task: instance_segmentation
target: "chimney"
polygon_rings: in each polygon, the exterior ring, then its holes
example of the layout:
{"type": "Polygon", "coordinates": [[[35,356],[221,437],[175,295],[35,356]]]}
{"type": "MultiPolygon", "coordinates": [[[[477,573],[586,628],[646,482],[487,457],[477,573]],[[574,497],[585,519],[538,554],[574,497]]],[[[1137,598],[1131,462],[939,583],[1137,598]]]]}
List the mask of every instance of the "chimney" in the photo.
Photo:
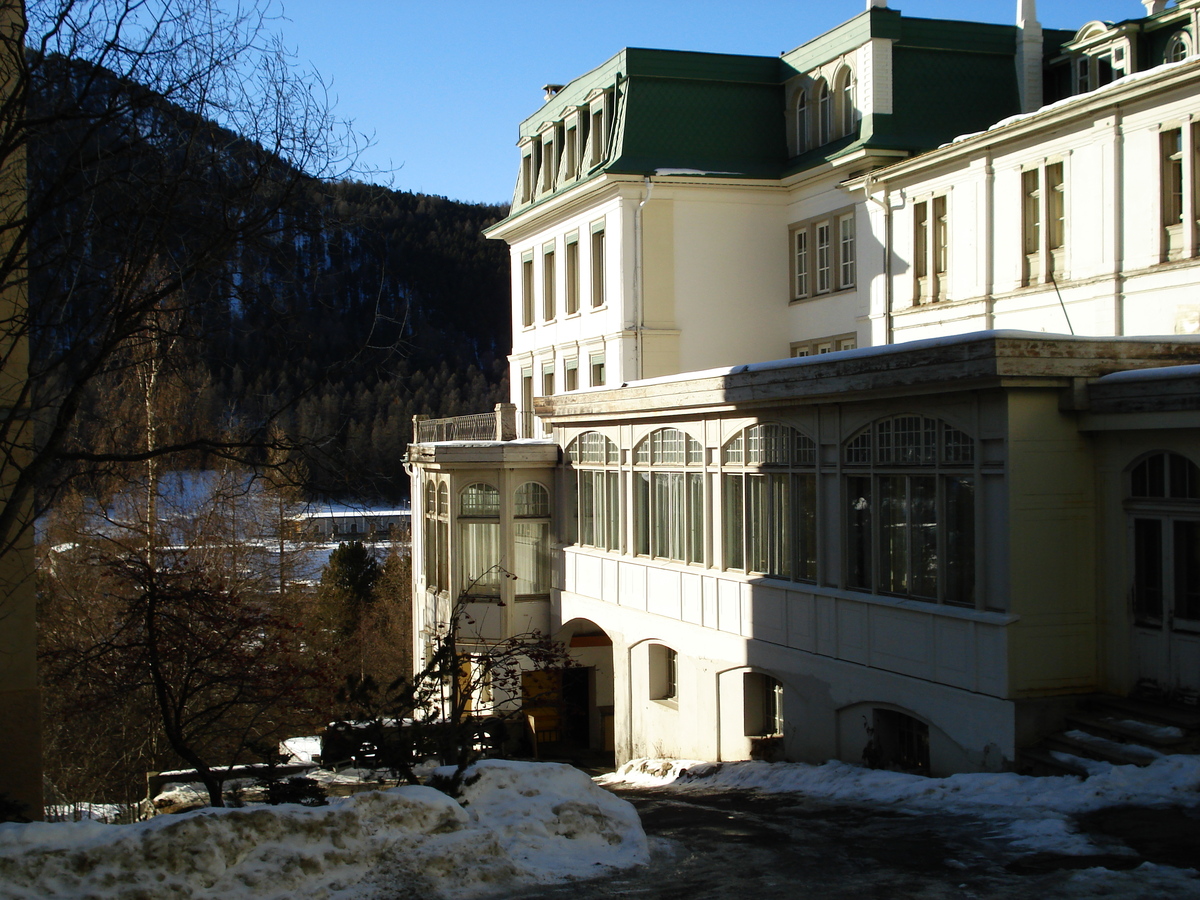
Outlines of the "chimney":
{"type": "Polygon", "coordinates": [[[547,84],[542,87],[544,94],[544,101],[548,101],[553,98],[563,89],[564,85],[558,84],[547,84]]]}
{"type": "Polygon", "coordinates": [[[1162,12],[1166,8],[1167,0],[1141,0],[1146,12],[1147,16],[1155,15],[1162,12]]]}
{"type": "Polygon", "coordinates": [[[873,8],[887,8],[887,0],[867,0],[866,5],[866,9],[869,10],[873,8]]]}
{"type": "Polygon", "coordinates": [[[1035,0],[1017,0],[1017,39],[1015,65],[1016,65],[1020,105],[1020,111],[1024,113],[1033,111],[1043,106],[1043,38],[1042,29],[1037,19],[1035,0]]]}

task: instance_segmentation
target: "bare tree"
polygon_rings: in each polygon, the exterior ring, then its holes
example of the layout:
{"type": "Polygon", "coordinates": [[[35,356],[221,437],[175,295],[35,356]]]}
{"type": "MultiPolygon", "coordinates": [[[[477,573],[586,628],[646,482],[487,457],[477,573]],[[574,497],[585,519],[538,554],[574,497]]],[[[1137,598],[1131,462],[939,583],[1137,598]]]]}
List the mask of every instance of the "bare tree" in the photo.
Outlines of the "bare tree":
{"type": "Polygon", "coordinates": [[[269,28],[268,8],[257,0],[234,5],[208,0],[29,0],[26,29],[16,17],[0,31],[0,80],[10,88],[0,99],[0,295],[28,293],[29,303],[6,304],[0,324],[5,340],[0,368],[11,381],[7,405],[29,413],[0,419],[0,468],[7,476],[10,500],[0,508],[0,553],[19,544],[34,518],[66,482],[109,465],[199,451],[234,458],[261,457],[271,441],[269,422],[242,422],[218,435],[197,427],[166,435],[152,424],[137,440],[128,438],[103,406],[98,386],[129,368],[153,379],[168,347],[172,353],[237,318],[240,250],[276,240],[287,204],[312,179],[338,176],[354,158],[355,141],[349,130],[333,118],[321,80],[299,70],[269,28]],[[29,345],[28,378],[22,378],[24,347],[29,345]],[[28,194],[21,179],[29,160],[28,194]]]}

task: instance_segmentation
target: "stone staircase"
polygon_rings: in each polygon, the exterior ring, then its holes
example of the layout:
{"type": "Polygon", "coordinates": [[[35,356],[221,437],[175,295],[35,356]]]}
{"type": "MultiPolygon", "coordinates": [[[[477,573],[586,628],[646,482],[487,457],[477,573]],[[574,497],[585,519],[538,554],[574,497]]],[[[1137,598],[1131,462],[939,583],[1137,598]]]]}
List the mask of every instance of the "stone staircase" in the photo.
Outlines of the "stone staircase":
{"type": "Polygon", "coordinates": [[[1018,770],[1024,774],[1041,775],[1076,775],[1084,777],[1107,769],[1109,765],[1148,765],[1162,756],[1177,753],[1200,753],[1200,709],[1151,698],[1124,698],[1112,696],[1096,696],[1080,702],[1075,711],[1066,717],[1063,730],[1049,736],[1036,746],[1020,751],[1018,770]]]}

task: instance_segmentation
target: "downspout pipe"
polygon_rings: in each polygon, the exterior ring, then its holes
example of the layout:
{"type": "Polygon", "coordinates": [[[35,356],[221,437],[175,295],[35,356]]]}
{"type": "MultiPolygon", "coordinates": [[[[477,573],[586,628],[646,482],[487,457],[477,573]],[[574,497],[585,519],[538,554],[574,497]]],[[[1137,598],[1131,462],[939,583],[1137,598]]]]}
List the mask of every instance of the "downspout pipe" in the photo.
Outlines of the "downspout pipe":
{"type": "Polygon", "coordinates": [[[635,272],[633,321],[634,341],[634,379],[639,380],[644,377],[643,352],[644,312],[644,250],[643,211],[651,196],[653,185],[650,175],[645,175],[644,180],[645,192],[635,211],[634,223],[635,239],[635,272]]]}
{"type": "Polygon", "coordinates": [[[879,206],[884,215],[884,254],[883,267],[885,283],[884,288],[884,344],[894,344],[893,305],[892,249],[893,239],[893,220],[889,189],[885,187],[883,199],[877,198],[874,193],[875,179],[871,173],[867,173],[864,185],[867,200],[879,206]]]}

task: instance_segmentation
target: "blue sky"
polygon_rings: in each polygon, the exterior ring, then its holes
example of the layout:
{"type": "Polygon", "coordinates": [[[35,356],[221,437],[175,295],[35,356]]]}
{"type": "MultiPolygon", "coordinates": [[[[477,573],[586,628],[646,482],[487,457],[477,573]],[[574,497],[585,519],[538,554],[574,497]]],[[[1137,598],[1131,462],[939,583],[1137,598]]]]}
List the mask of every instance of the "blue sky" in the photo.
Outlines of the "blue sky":
{"type": "MultiPolygon", "coordinates": [[[[339,116],[353,120],[357,130],[374,137],[361,162],[371,168],[390,171],[393,187],[471,201],[508,202],[517,172],[516,140],[518,123],[541,106],[541,85],[568,82],[628,46],[764,55],[787,51],[864,10],[865,0],[750,0],[737,4],[715,0],[608,0],[602,3],[482,0],[281,0],[282,17],[272,23],[301,65],[316,69],[330,86],[339,116]]],[[[1076,29],[1091,19],[1120,20],[1144,15],[1139,0],[1041,0],[1037,12],[1044,27],[1076,29]]],[[[891,0],[889,5],[911,16],[1007,23],[1015,20],[1016,0],[891,0]]]]}

